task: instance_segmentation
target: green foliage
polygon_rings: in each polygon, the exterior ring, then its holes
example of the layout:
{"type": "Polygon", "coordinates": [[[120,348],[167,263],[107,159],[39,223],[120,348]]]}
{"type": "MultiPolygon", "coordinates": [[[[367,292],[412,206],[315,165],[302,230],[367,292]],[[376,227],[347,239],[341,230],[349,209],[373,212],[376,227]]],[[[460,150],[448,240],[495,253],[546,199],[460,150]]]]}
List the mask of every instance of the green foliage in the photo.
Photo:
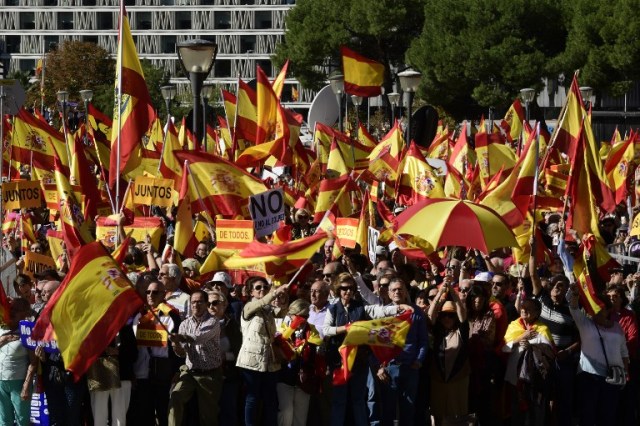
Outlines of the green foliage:
{"type": "Polygon", "coordinates": [[[569,29],[566,45],[566,50],[553,61],[553,66],[571,76],[574,70],[580,69],[580,84],[592,86],[598,91],[608,90],[612,96],[619,96],[628,91],[632,80],[640,79],[640,22],[636,19],[639,3],[633,0],[606,1],[600,0],[576,0],[567,3],[565,14],[569,29]]]}
{"type": "MultiPolygon", "coordinates": [[[[274,60],[280,66],[289,58],[291,62],[290,71],[306,87],[318,90],[323,85],[328,73],[340,66],[339,46],[343,44],[352,48],[365,56],[383,63],[389,69],[390,65],[403,64],[404,54],[411,40],[419,34],[424,18],[422,13],[424,0],[300,0],[288,14],[286,20],[287,30],[284,43],[278,46],[274,60]]],[[[390,88],[390,72],[387,73],[385,85],[390,88]]]]}
{"type": "Polygon", "coordinates": [[[426,20],[421,35],[412,44],[407,54],[407,61],[424,73],[420,94],[431,104],[443,106],[459,118],[476,104],[482,107],[507,107],[517,95],[520,88],[528,86],[540,88],[540,79],[548,73],[547,61],[561,52],[564,47],[565,30],[562,22],[554,17],[559,16],[561,11],[557,3],[550,0],[490,0],[479,2],[472,0],[426,0],[425,11],[426,20]]]}

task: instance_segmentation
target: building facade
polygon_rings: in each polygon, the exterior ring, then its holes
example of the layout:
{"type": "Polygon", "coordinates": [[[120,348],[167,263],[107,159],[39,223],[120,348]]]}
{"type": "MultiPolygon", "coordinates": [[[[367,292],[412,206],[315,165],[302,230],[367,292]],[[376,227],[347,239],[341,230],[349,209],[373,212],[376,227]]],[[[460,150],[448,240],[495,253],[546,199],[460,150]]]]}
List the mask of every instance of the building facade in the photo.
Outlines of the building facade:
{"type": "MultiPolygon", "coordinates": [[[[274,77],[278,71],[270,60],[277,44],[283,41],[286,14],[295,4],[295,0],[124,0],[130,21],[131,30],[140,59],[149,59],[155,66],[165,69],[180,93],[191,90],[187,79],[177,77],[179,66],[175,44],[193,38],[209,39],[218,45],[218,52],[214,68],[206,82],[229,88],[235,87],[238,77],[248,81],[255,77],[256,65],[260,65],[267,75],[274,77]]],[[[115,55],[117,48],[117,33],[120,0],[0,0],[0,56],[5,72],[35,70],[37,61],[53,44],[59,44],[65,40],[75,40],[96,43],[115,55]]],[[[313,91],[303,90],[295,79],[287,79],[282,97],[283,101],[297,107],[308,107],[314,96],[313,91]]]]}

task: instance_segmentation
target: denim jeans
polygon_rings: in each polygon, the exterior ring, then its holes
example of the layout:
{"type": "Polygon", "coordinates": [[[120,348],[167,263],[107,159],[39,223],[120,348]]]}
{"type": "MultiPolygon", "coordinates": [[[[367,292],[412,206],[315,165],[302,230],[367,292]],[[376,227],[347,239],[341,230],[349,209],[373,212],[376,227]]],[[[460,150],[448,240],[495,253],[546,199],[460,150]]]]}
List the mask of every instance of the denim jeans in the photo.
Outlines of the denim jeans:
{"type": "Polygon", "coordinates": [[[367,379],[367,373],[369,369],[367,363],[356,362],[352,371],[352,375],[345,385],[333,386],[332,393],[331,422],[331,426],[340,426],[346,424],[347,406],[351,407],[353,414],[353,425],[358,426],[367,426],[367,409],[366,405],[367,391],[366,383],[367,379]]]}
{"type": "Polygon", "coordinates": [[[260,372],[241,368],[242,374],[246,385],[245,414],[245,426],[252,426],[259,424],[256,419],[256,415],[258,411],[259,403],[261,400],[263,404],[262,416],[264,425],[276,425],[277,421],[278,403],[276,386],[277,388],[278,372],[260,372]]]}
{"type": "Polygon", "coordinates": [[[409,425],[413,425],[414,421],[415,405],[419,379],[419,370],[403,364],[393,364],[386,367],[387,374],[389,375],[389,383],[380,383],[382,408],[383,426],[390,426],[394,425],[394,420],[399,420],[399,426],[409,425]]]}

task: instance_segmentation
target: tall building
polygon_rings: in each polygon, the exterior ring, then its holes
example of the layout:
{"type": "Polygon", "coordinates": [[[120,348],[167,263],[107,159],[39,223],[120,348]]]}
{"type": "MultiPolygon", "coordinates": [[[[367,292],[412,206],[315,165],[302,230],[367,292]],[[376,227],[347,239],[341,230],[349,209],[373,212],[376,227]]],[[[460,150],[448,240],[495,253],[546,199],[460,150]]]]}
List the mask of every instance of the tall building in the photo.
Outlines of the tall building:
{"type": "MultiPolygon", "coordinates": [[[[190,90],[189,82],[184,78],[177,78],[179,67],[175,44],[195,37],[210,40],[219,45],[216,62],[207,82],[234,88],[238,77],[247,80],[254,79],[256,65],[260,65],[267,74],[274,78],[278,71],[270,60],[277,44],[283,40],[286,14],[295,4],[295,0],[124,0],[130,20],[132,33],[140,59],[149,59],[155,66],[164,68],[178,88],[178,93],[190,90]]],[[[5,65],[5,72],[35,70],[37,61],[50,46],[69,40],[93,42],[115,55],[117,48],[117,31],[120,0],[0,0],[0,61],[5,65]]],[[[303,90],[294,79],[288,79],[281,99],[292,102],[297,107],[308,107],[314,96],[313,91],[303,90]]]]}

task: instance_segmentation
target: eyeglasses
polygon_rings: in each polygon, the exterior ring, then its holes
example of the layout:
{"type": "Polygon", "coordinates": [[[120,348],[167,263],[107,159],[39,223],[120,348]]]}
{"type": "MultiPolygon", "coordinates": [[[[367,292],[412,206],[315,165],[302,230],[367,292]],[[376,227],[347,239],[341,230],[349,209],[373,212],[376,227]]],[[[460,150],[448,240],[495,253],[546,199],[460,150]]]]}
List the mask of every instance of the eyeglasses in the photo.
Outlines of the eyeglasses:
{"type": "Polygon", "coordinates": [[[207,303],[207,301],[201,300],[197,300],[189,302],[193,305],[198,304],[202,304],[207,303]]]}
{"type": "Polygon", "coordinates": [[[223,302],[220,300],[214,300],[209,302],[209,307],[215,307],[221,304],[223,302]]]}
{"type": "Polygon", "coordinates": [[[259,286],[254,286],[253,289],[255,291],[268,291],[270,288],[271,287],[267,285],[261,286],[263,285],[257,285],[259,286]]]}
{"type": "Polygon", "coordinates": [[[458,289],[461,291],[459,292],[466,293],[470,291],[470,288],[469,287],[466,287],[458,289]]]}
{"type": "Polygon", "coordinates": [[[158,275],[158,277],[165,276],[169,275],[168,274],[163,272],[159,272],[158,275]]]}
{"type": "Polygon", "coordinates": [[[340,291],[345,291],[343,292],[352,291],[353,293],[354,289],[352,286],[351,286],[343,286],[339,287],[340,291]]]}
{"type": "Polygon", "coordinates": [[[146,293],[148,295],[155,295],[160,294],[160,291],[158,290],[146,290],[145,294],[146,293]]]}

